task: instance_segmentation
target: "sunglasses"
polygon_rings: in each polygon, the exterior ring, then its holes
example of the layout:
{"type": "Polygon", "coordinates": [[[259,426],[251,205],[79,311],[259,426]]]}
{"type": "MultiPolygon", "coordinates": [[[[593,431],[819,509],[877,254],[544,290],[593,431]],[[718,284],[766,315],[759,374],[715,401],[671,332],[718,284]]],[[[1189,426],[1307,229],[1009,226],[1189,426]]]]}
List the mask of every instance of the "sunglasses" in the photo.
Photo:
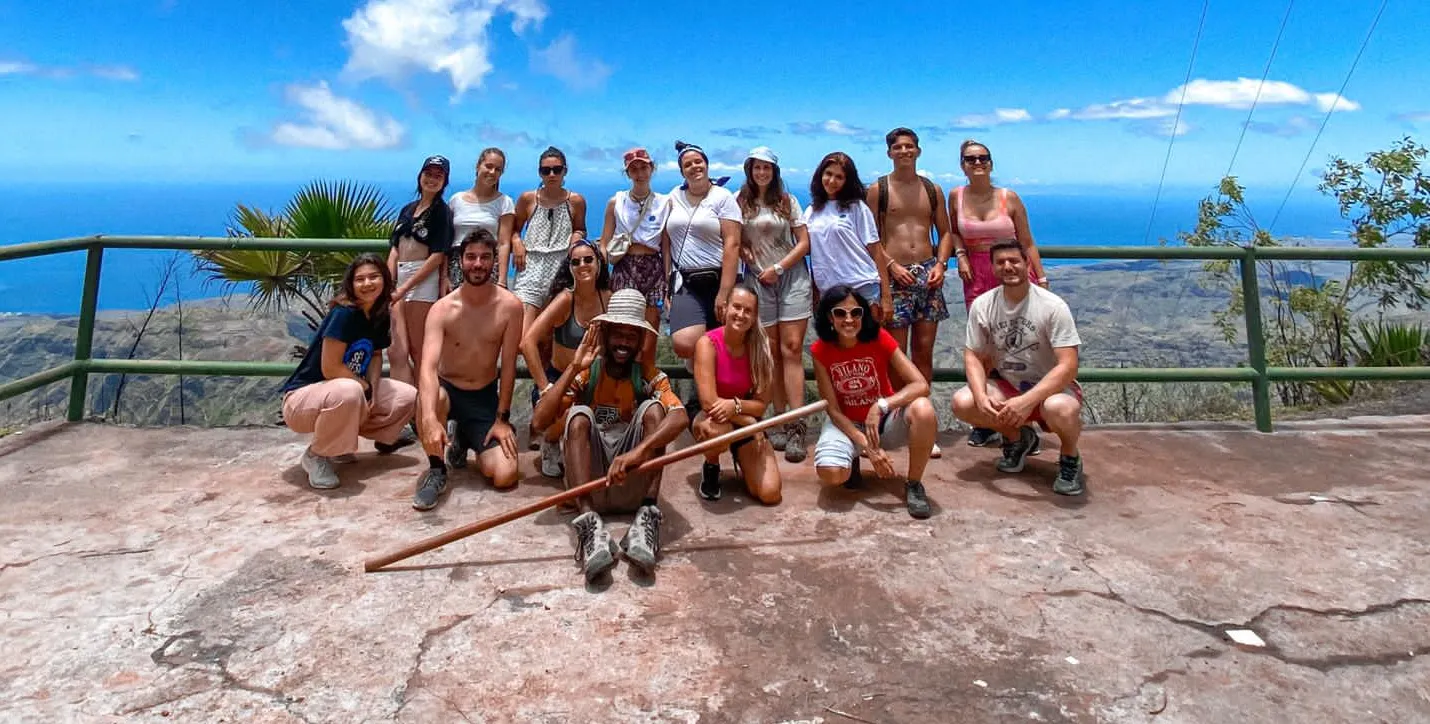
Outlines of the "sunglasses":
{"type": "Polygon", "coordinates": [[[864,312],[863,308],[857,307],[850,308],[838,307],[832,308],[832,314],[835,319],[843,320],[847,318],[849,319],[858,320],[862,319],[864,312]]]}
{"type": "Polygon", "coordinates": [[[970,165],[974,165],[991,164],[991,155],[987,154],[978,154],[976,155],[963,155],[962,158],[963,162],[970,165]]]}
{"type": "Polygon", "coordinates": [[[571,257],[568,262],[569,266],[573,267],[573,268],[586,265],[592,265],[596,263],[596,256],[584,256],[582,257],[571,257]]]}
{"type": "Polygon", "coordinates": [[[549,167],[543,166],[539,168],[539,173],[541,176],[560,175],[566,171],[566,166],[559,166],[549,167]]]}

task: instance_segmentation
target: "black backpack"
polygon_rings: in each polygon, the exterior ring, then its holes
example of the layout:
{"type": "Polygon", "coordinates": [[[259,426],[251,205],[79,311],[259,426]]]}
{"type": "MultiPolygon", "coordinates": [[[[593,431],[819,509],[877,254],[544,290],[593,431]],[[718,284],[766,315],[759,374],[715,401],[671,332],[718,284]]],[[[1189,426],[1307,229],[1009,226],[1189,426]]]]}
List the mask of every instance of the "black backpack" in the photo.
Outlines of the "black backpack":
{"type": "MultiPolygon", "coordinates": [[[[884,239],[884,223],[888,208],[889,188],[888,175],[878,177],[877,184],[879,195],[876,226],[880,239],[884,239]]],[[[930,228],[936,229],[937,210],[941,202],[940,193],[935,183],[921,175],[918,177],[922,183],[928,196],[930,204],[931,221],[930,228]]]]}

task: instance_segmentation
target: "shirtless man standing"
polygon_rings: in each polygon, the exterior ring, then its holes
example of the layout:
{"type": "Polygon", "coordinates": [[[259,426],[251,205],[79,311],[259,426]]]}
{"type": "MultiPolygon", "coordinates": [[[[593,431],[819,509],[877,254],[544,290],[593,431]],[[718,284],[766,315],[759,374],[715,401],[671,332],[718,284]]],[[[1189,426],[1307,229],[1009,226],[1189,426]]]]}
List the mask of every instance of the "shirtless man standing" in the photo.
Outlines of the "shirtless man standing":
{"type": "Polygon", "coordinates": [[[425,329],[428,348],[439,353],[423,356],[419,379],[419,433],[431,467],[420,476],[412,506],[419,510],[432,510],[447,485],[447,465],[465,468],[467,449],[477,449],[481,473],[498,489],[513,487],[518,479],[516,438],[509,419],[522,326],[522,303],[514,294],[496,285],[497,240],[489,231],[479,228],[457,243],[464,283],[457,291],[442,298],[432,308],[425,329]]]}
{"type": "MultiPolygon", "coordinates": [[[[887,155],[893,161],[893,171],[868,187],[866,204],[875,211],[879,234],[887,253],[894,311],[885,321],[887,329],[927,381],[932,381],[933,354],[938,324],[949,316],[944,295],[943,286],[947,263],[962,242],[952,233],[942,190],[937,184],[917,173],[917,161],[921,154],[917,133],[901,126],[886,134],[887,155]],[[935,229],[938,237],[937,248],[932,240],[935,229]]],[[[939,457],[936,445],[934,457],[939,457]]]]}

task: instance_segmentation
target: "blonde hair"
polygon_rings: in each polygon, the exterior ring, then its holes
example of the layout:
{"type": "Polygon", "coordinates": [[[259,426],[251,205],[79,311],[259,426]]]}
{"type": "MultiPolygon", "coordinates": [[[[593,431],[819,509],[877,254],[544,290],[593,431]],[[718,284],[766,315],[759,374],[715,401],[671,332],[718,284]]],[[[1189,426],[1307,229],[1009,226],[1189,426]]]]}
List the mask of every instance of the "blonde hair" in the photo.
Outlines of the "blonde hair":
{"type": "Polygon", "coordinates": [[[763,396],[772,388],[774,374],[774,362],[769,346],[769,338],[758,318],[759,297],[754,288],[747,283],[742,283],[735,286],[734,291],[743,291],[749,294],[755,302],[756,315],[745,339],[746,354],[750,361],[751,375],[755,396],[763,396]]]}

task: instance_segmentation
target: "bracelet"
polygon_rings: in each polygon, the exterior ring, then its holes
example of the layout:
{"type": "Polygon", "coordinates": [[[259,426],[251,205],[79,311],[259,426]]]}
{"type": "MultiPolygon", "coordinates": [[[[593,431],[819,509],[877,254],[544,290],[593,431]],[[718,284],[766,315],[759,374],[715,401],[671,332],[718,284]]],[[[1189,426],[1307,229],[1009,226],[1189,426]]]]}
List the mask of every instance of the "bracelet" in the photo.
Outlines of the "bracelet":
{"type": "Polygon", "coordinates": [[[897,263],[895,259],[890,259],[886,265],[886,272],[893,264],[897,263]]]}
{"type": "Polygon", "coordinates": [[[966,249],[960,248],[955,250],[955,256],[960,257],[967,256],[968,253],[966,249]]]}
{"type": "Polygon", "coordinates": [[[736,415],[742,415],[742,404],[740,399],[736,398],[733,399],[735,412],[736,415]]]}
{"type": "Polygon", "coordinates": [[[1037,278],[1036,283],[1041,284],[1039,285],[1044,285],[1048,283],[1048,278],[1044,276],[1037,278]]]}

